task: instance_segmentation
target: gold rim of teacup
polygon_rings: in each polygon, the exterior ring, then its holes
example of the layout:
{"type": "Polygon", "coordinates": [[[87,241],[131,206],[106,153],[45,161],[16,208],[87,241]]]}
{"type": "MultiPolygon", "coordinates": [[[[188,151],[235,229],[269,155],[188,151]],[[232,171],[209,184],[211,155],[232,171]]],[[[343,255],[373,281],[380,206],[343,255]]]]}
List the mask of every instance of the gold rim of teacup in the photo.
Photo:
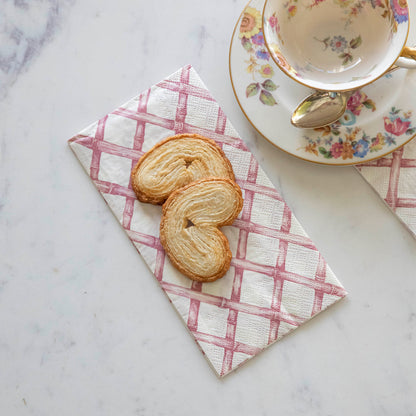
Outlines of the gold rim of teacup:
{"type": "MultiPolygon", "coordinates": [[[[270,55],[274,62],[277,66],[284,74],[292,79],[299,84],[314,90],[318,91],[345,92],[349,91],[358,90],[370,84],[383,77],[396,62],[400,57],[407,57],[401,54],[408,49],[416,51],[416,48],[412,48],[406,45],[408,39],[410,28],[410,17],[409,8],[407,0],[406,1],[406,6],[408,14],[407,30],[403,45],[401,50],[392,63],[384,72],[375,78],[361,85],[345,89],[323,89],[314,87],[305,83],[301,81],[293,75],[284,69],[275,58],[274,53],[271,47],[270,47],[266,38],[264,27],[265,25],[265,11],[267,4],[270,0],[264,0],[264,3],[262,13],[262,29],[265,45],[270,55]]],[[[250,0],[248,4],[252,3],[250,0]]],[[[247,5],[244,10],[249,6],[247,5]]]]}

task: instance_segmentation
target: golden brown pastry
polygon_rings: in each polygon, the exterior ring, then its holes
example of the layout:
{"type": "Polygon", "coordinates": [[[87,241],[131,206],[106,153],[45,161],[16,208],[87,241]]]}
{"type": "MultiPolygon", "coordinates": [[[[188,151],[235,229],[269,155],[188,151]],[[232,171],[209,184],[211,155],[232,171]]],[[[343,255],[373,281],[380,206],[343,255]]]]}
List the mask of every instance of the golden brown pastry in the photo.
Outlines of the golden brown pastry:
{"type": "Polygon", "coordinates": [[[160,240],[173,265],[181,272],[193,280],[205,282],[213,281],[223,276],[229,268],[232,256],[226,236],[217,227],[231,224],[241,211],[243,204],[242,194],[238,185],[229,179],[219,178],[206,178],[187,185],[173,192],[163,206],[163,214],[160,227],[160,240]]]}
{"type": "Polygon", "coordinates": [[[140,201],[155,204],[162,204],[173,191],[193,181],[212,176],[228,178],[235,180],[231,164],[220,147],[211,139],[195,134],[180,134],[168,138],[160,142],[142,156],[132,171],[132,187],[140,201]]]}

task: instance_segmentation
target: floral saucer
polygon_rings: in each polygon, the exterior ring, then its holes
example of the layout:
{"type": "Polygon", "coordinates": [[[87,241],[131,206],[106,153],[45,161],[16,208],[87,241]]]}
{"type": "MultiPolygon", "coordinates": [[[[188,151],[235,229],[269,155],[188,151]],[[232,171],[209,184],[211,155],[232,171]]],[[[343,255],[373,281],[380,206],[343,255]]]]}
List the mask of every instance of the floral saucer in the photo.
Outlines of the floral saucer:
{"type": "MultiPolygon", "coordinates": [[[[230,47],[229,61],[230,75],[233,89],[240,107],[249,121],[258,132],[273,144],[282,150],[306,161],[330,165],[354,165],[382,157],[407,143],[416,136],[416,101],[414,97],[416,90],[416,70],[400,69],[355,92],[348,101],[347,109],[343,117],[334,124],[318,129],[300,129],[293,126],[290,121],[292,113],[299,102],[313,91],[292,80],[279,69],[270,56],[264,42],[262,30],[262,12],[265,0],[252,0],[244,9],[235,27],[230,47]]],[[[411,22],[408,44],[416,44],[416,26],[411,22]]],[[[355,8],[357,4],[369,0],[334,0],[342,1],[345,7],[355,8]]],[[[416,0],[409,0],[409,9],[416,8],[416,0]]]]}

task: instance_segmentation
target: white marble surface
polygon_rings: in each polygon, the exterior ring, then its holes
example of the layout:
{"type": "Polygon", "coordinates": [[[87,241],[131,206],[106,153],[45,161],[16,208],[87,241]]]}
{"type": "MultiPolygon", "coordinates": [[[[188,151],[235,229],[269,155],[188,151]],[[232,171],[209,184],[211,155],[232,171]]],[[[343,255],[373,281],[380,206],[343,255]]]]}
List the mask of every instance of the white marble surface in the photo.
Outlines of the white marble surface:
{"type": "Polygon", "coordinates": [[[228,48],[234,24],[244,6],[244,1],[157,0],[149,1],[0,0],[0,415],[26,415],[242,415],[416,415],[416,241],[353,168],[331,168],[309,164],[286,155],[258,136],[246,121],[235,100],[228,75],[228,48]],[[65,141],[91,122],[187,63],[192,64],[264,167],[348,291],[350,296],[223,379],[217,379],[143,262],[67,146],[65,141]]]}

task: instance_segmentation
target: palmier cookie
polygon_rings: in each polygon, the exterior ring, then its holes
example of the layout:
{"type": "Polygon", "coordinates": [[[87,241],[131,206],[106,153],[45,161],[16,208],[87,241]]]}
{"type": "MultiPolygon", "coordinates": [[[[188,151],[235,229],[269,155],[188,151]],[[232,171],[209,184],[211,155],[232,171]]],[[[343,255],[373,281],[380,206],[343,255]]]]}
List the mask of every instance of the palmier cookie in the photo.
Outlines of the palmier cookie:
{"type": "Polygon", "coordinates": [[[222,150],[213,140],[196,134],[180,134],[168,138],[160,142],[142,156],[132,171],[131,177],[133,189],[140,201],[155,204],[162,204],[174,190],[186,185],[191,182],[207,177],[222,177],[235,180],[232,166],[222,150]]]}
{"type": "Polygon", "coordinates": [[[214,281],[222,277],[228,270],[232,256],[226,236],[217,227],[231,224],[241,211],[243,204],[242,194],[238,185],[229,179],[219,178],[206,178],[187,185],[173,192],[163,206],[163,214],[160,226],[160,240],[171,262],[179,271],[193,280],[204,282],[214,281]]]}

